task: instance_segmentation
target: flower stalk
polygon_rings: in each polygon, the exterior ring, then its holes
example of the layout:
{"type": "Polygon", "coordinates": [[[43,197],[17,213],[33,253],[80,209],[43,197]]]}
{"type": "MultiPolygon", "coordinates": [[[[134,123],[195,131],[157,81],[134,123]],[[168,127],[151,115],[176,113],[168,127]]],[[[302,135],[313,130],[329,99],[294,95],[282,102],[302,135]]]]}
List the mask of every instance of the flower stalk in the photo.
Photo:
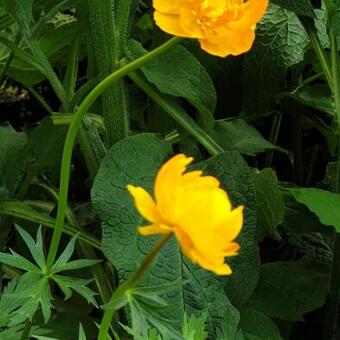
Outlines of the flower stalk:
{"type": "Polygon", "coordinates": [[[182,39],[175,37],[170,39],[162,45],[150,52],[135,60],[109,75],[104,79],[89,93],[80,106],[72,121],[68,130],[65,142],[61,164],[58,211],[57,212],[56,224],[52,238],[47,260],[47,268],[50,269],[54,262],[56,257],[60,241],[62,235],[67,207],[68,194],[70,177],[70,171],[73,149],[80,126],[85,115],[98,97],[107,89],[129,73],[139,68],[154,59],[165,53],[174,46],[178,44],[182,39]]]}
{"type": "MultiPolygon", "coordinates": [[[[130,277],[130,278],[118,287],[114,292],[110,300],[109,304],[123,297],[125,293],[136,285],[143,275],[148,269],[156,256],[172,235],[171,233],[166,233],[161,239],[150,251],[148,255],[134,273],[130,277]]],[[[113,309],[107,308],[104,313],[104,315],[100,327],[98,338],[98,340],[108,340],[108,332],[115,310],[113,309]]]]}

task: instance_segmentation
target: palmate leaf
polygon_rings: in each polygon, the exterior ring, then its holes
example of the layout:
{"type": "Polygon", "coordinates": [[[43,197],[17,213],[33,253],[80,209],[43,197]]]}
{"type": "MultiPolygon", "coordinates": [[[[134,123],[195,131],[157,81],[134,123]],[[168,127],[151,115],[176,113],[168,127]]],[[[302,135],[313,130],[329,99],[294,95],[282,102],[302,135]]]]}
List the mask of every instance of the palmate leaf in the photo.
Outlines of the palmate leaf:
{"type": "Polygon", "coordinates": [[[42,234],[42,227],[40,226],[37,233],[36,241],[32,238],[30,234],[20,227],[21,226],[16,225],[16,228],[18,232],[24,241],[32,255],[36,263],[37,263],[41,270],[44,270],[46,266],[46,261],[43,247],[42,234]]]}
{"type": "Polygon", "coordinates": [[[190,315],[190,316],[185,313],[184,317],[182,330],[183,336],[185,340],[203,340],[207,339],[208,335],[208,334],[205,329],[205,324],[207,316],[205,313],[199,316],[194,315],[190,315]]]}
{"type": "Polygon", "coordinates": [[[39,273],[41,272],[40,268],[33,264],[23,257],[11,249],[11,254],[5,253],[0,253],[0,263],[8,265],[15,268],[34,273],[39,273]]]}
{"type": "MultiPolygon", "coordinates": [[[[7,286],[4,289],[0,296],[0,329],[3,327],[7,326],[11,319],[11,315],[10,314],[15,310],[21,306],[22,300],[19,298],[15,298],[14,294],[13,294],[16,288],[17,284],[17,280],[13,279],[13,280],[9,282],[7,286]]],[[[2,334],[0,331],[0,339],[2,334]]]]}
{"type": "Polygon", "coordinates": [[[55,274],[56,273],[63,271],[81,269],[92,266],[100,262],[99,260],[85,259],[80,259],[72,261],[69,262],[74,252],[75,245],[77,238],[75,235],[70,241],[62,253],[51,268],[51,273],[55,274]]]}
{"type": "Polygon", "coordinates": [[[25,324],[24,323],[14,326],[12,326],[3,330],[0,329],[0,339],[3,340],[7,340],[20,339],[20,337],[25,326],[25,324]]]}
{"type": "Polygon", "coordinates": [[[53,300],[50,290],[49,282],[47,277],[43,277],[39,275],[31,273],[26,273],[21,276],[18,282],[17,288],[13,294],[7,296],[13,295],[14,297],[23,300],[22,304],[13,314],[9,326],[17,325],[24,322],[28,319],[32,320],[32,319],[40,305],[42,312],[43,316],[46,323],[49,319],[51,315],[51,311],[52,307],[51,300],[53,300]]]}
{"type": "Polygon", "coordinates": [[[131,315],[132,323],[132,327],[135,332],[139,335],[140,340],[147,338],[149,330],[152,326],[156,328],[163,338],[164,339],[183,340],[181,333],[176,330],[175,327],[174,322],[166,318],[161,316],[157,311],[157,306],[148,305],[144,300],[132,295],[129,299],[129,304],[131,315]]]}
{"type": "MultiPolygon", "coordinates": [[[[10,319],[9,326],[15,326],[26,321],[27,319],[31,320],[40,307],[46,324],[50,318],[52,306],[53,297],[50,290],[49,280],[51,279],[56,282],[64,293],[66,299],[70,298],[73,291],[84,297],[89,303],[98,306],[94,298],[95,293],[86,286],[93,280],[80,279],[55,274],[63,271],[80,269],[91,266],[99,262],[95,260],[81,259],[68,262],[72,256],[77,238],[73,237],[67,246],[53,266],[49,273],[46,272],[46,262],[41,226],[37,233],[36,241],[32,238],[30,234],[20,227],[16,226],[18,232],[27,246],[37,266],[12,250],[11,254],[5,253],[0,253],[0,262],[27,272],[19,278],[17,284],[10,285],[5,295],[5,300],[0,300],[0,308],[2,302],[4,311],[7,308],[10,319]],[[14,306],[8,303],[12,300],[7,299],[12,299],[14,306]],[[18,304],[14,304],[14,301],[18,301],[18,304]]],[[[5,322],[0,317],[0,325],[5,322]]]]}
{"type": "Polygon", "coordinates": [[[56,282],[64,294],[65,295],[65,299],[69,299],[72,295],[72,291],[76,292],[87,300],[87,302],[97,307],[98,307],[96,300],[95,300],[93,296],[97,294],[90,289],[91,288],[85,287],[93,280],[81,279],[71,277],[59,275],[52,275],[52,279],[56,282]]]}

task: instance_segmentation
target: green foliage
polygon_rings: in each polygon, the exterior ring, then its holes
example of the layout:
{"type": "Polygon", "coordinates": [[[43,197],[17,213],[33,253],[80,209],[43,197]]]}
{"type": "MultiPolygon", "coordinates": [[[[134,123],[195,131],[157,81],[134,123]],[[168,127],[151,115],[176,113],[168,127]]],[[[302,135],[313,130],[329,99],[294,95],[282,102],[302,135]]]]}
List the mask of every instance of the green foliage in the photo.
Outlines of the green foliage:
{"type": "Polygon", "coordinates": [[[1,195],[0,198],[5,198],[2,196],[9,196],[16,188],[17,182],[20,175],[21,158],[18,157],[18,155],[22,150],[27,142],[27,138],[25,133],[20,132],[16,132],[11,126],[5,126],[0,128],[0,137],[1,141],[0,148],[0,191],[1,195]],[[15,173],[18,171],[20,173],[15,173]]]}
{"type": "MultiPolygon", "coordinates": [[[[250,296],[257,283],[259,264],[255,238],[255,199],[254,186],[247,166],[237,152],[227,152],[208,161],[203,169],[206,173],[215,175],[220,179],[222,184],[230,194],[235,205],[244,203],[247,207],[246,218],[246,227],[239,240],[243,251],[240,255],[231,261],[235,271],[225,284],[210,274],[192,265],[182,257],[176,243],[171,240],[161,252],[157,260],[145,278],[150,286],[165,282],[172,282],[180,277],[188,282],[186,286],[179,285],[168,301],[176,306],[176,312],[166,314],[178,323],[182,320],[185,310],[200,311],[208,311],[207,328],[211,331],[218,328],[221,318],[237,324],[238,314],[225,295],[224,288],[234,303],[241,304],[250,296]],[[218,293],[220,298],[215,299],[218,293]]],[[[150,188],[158,168],[171,151],[170,147],[156,135],[148,134],[140,134],[121,141],[109,150],[103,161],[92,190],[92,197],[94,206],[102,221],[103,235],[103,248],[106,255],[114,264],[117,269],[121,279],[126,279],[129,272],[133,271],[136,264],[144,257],[154,240],[145,238],[137,234],[137,227],[143,224],[143,220],[134,208],[132,200],[125,188],[127,183],[150,188]],[[131,155],[130,159],[122,155],[131,155]]]]}
{"type": "Polygon", "coordinates": [[[56,274],[62,271],[81,269],[94,265],[98,261],[89,259],[81,260],[69,261],[74,251],[76,238],[72,239],[53,266],[50,271],[47,269],[41,228],[39,228],[35,241],[22,227],[17,226],[17,231],[25,243],[34,261],[34,263],[15,252],[11,249],[11,254],[5,253],[0,253],[0,263],[25,271],[26,273],[20,276],[17,282],[12,283],[5,293],[5,301],[14,295],[13,305],[7,304],[10,314],[9,327],[18,325],[23,323],[27,320],[32,320],[40,306],[44,318],[44,322],[47,323],[51,316],[52,302],[54,299],[51,292],[49,280],[53,280],[59,287],[65,295],[65,299],[69,299],[72,295],[72,290],[85,298],[90,303],[96,306],[97,304],[93,296],[94,292],[86,286],[91,280],[78,279],[56,274]]]}
{"type": "Polygon", "coordinates": [[[310,87],[306,87],[293,94],[292,97],[301,103],[317,110],[328,114],[333,117],[334,117],[336,113],[335,108],[334,101],[332,100],[330,90],[324,85],[317,85],[310,87]]]}
{"type": "Polygon", "coordinates": [[[109,333],[105,339],[192,340],[295,340],[312,336],[324,340],[332,340],[338,301],[340,282],[339,232],[340,228],[339,98],[340,0],[272,0],[262,21],[257,24],[255,43],[246,54],[222,59],[203,52],[197,39],[171,39],[170,44],[161,45],[170,37],[156,27],[153,12],[154,1],[120,0],[0,0],[0,265],[0,339],[82,340],[98,338],[107,311],[116,311],[108,323],[109,333]],[[126,188],[127,184],[142,186],[151,193],[157,171],[167,159],[180,151],[196,159],[190,167],[216,177],[230,198],[233,207],[244,205],[244,226],[236,242],[240,244],[239,255],[225,258],[233,271],[230,276],[219,277],[191,263],[182,251],[174,236],[167,242],[138,283],[116,299],[109,299],[140,265],[158,238],[139,235],[136,228],[145,224],[126,188]],[[59,250],[51,260],[51,249],[59,250]]]}
{"type": "Polygon", "coordinates": [[[333,226],[340,233],[340,212],[339,208],[340,204],[340,195],[323,190],[317,189],[308,188],[306,189],[290,189],[291,193],[297,201],[307,206],[311,211],[317,215],[321,223],[328,226],[333,226]]]}
{"type": "Polygon", "coordinates": [[[184,339],[187,340],[203,340],[207,339],[208,334],[205,330],[205,325],[206,315],[197,316],[193,315],[189,316],[186,314],[184,315],[183,326],[183,331],[182,329],[184,339]]]}
{"type": "Polygon", "coordinates": [[[266,232],[280,239],[280,237],[277,231],[277,227],[283,222],[284,216],[284,202],[282,194],[278,185],[278,180],[275,172],[272,169],[268,168],[261,171],[257,171],[253,173],[253,177],[255,182],[256,191],[257,211],[257,224],[258,228],[263,227],[266,231],[266,232]]]}
{"type": "Polygon", "coordinates": [[[213,132],[213,136],[216,141],[226,150],[232,151],[235,150],[240,152],[246,155],[254,156],[258,153],[263,152],[267,150],[278,150],[282,151],[282,149],[274,145],[268,141],[264,139],[258,131],[252,126],[247,124],[244,120],[240,119],[235,120],[231,121],[218,122],[215,127],[213,132]]]}
{"type": "Polygon", "coordinates": [[[244,107],[247,112],[264,112],[270,108],[274,99],[274,95],[278,92],[284,81],[286,73],[288,68],[302,61],[306,50],[308,46],[308,38],[299,20],[295,14],[272,3],[257,29],[257,39],[251,51],[246,55],[243,73],[243,89],[245,94],[244,103],[244,107]]]}
{"type": "Polygon", "coordinates": [[[261,267],[261,273],[260,280],[247,306],[258,310],[273,318],[294,321],[302,319],[303,314],[316,309],[323,305],[327,291],[328,281],[329,283],[328,272],[329,268],[311,261],[300,260],[295,262],[275,262],[266,264],[261,267]]]}
{"type": "Polygon", "coordinates": [[[311,0],[302,0],[298,1],[290,0],[273,0],[273,2],[285,9],[295,12],[297,14],[305,16],[314,17],[314,12],[313,7],[310,1],[311,0]]]}
{"type": "Polygon", "coordinates": [[[282,339],[281,335],[279,330],[273,321],[264,314],[256,310],[248,308],[241,309],[241,318],[240,325],[243,331],[244,338],[248,340],[258,340],[263,339],[274,340],[278,340],[282,339]]]}
{"type": "MultiPolygon", "coordinates": [[[[165,55],[155,60],[141,68],[148,81],[154,84],[162,93],[176,97],[181,97],[186,99],[199,111],[201,120],[205,128],[211,129],[213,122],[213,115],[216,105],[216,93],[212,82],[206,71],[202,66],[188,50],[183,47],[178,46],[165,55]],[[172,64],[176,64],[176,69],[173,68],[172,64]]],[[[133,40],[128,46],[133,60],[146,53],[142,46],[133,40]]]]}

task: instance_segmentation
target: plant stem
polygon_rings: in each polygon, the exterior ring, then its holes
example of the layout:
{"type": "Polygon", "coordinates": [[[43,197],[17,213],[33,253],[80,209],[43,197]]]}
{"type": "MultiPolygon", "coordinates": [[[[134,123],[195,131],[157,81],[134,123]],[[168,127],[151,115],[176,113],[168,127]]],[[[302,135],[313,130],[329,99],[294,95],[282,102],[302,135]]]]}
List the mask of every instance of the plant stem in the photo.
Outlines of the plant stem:
{"type": "MultiPolygon", "coordinates": [[[[55,229],[56,224],[55,219],[45,214],[36,211],[29,206],[22,202],[18,201],[0,201],[0,214],[6,216],[10,216],[26,220],[35,223],[43,225],[50,228],[55,229]]],[[[78,234],[78,238],[90,246],[98,250],[101,250],[101,245],[100,241],[87,232],[77,229],[72,226],[66,224],[63,232],[68,235],[72,237],[78,234]]],[[[0,231],[2,231],[6,225],[6,220],[4,221],[2,220],[0,231]]]]}
{"type": "Polygon", "coordinates": [[[328,84],[331,89],[333,88],[333,83],[332,74],[328,60],[324,50],[323,50],[319,37],[318,38],[316,27],[315,29],[314,19],[308,18],[303,16],[299,16],[299,18],[305,29],[311,41],[312,46],[319,60],[324,74],[328,84]]]}
{"type": "MultiPolygon", "coordinates": [[[[330,340],[335,339],[335,334],[337,327],[339,301],[340,279],[340,234],[334,231],[333,263],[332,266],[329,290],[328,295],[326,300],[324,320],[323,339],[326,340],[330,340]]],[[[340,192],[340,186],[339,182],[340,174],[340,80],[340,76],[338,68],[339,64],[339,59],[337,45],[337,37],[331,29],[330,33],[331,51],[332,79],[333,77],[333,94],[336,111],[336,116],[335,121],[336,129],[335,133],[337,134],[338,140],[337,151],[338,155],[337,159],[334,191],[338,193],[340,192]]]]}
{"type": "Polygon", "coordinates": [[[148,83],[143,77],[136,72],[132,72],[128,75],[134,82],[138,86],[146,93],[161,107],[181,126],[187,131],[198,141],[204,146],[211,155],[217,155],[224,151],[222,147],[215,142],[192,118],[185,113],[185,111],[181,110],[168,101],[165,96],[160,95],[158,91],[155,90],[153,86],[148,83]]]}
{"type": "MultiPolygon", "coordinates": [[[[161,249],[169,239],[172,234],[168,233],[152,248],[147,256],[140,265],[135,272],[131,275],[129,279],[122,284],[116,289],[111,298],[109,304],[114,301],[120,298],[125,294],[127,290],[133,288],[143,275],[161,249]]],[[[115,311],[114,309],[107,308],[104,313],[104,315],[100,327],[99,331],[98,340],[106,340],[108,339],[107,335],[110,324],[115,311]]]]}
{"type": "Polygon", "coordinates": [[[47,268],[50,269],[54,262],[56,257],[63,229],[67,205],[69,185],[70,175],[70,171],[73,149],[79,128],[80,128],[83,118],[91,106],[100,95],[117,81],[125,76],[129,73],[139,68],[143,65],[166,52],[181,41],[181,38],[174,37],[169,40],[159,47],[126,65],[111,74],[104,79],[89,93],[80,106],[68,130],[64,146],[61,167],[60,177],[59,200],[56,223],[47,259],[47,268]]]}
{"type": "Polygon", "coordinates": [[[330,32],[331,48],[332,73],[333,82],[333,86],[331,89],[333,90],[333,94],[335,105],[336,113],[337,133],[340,133],[340,83],[339,62],[339,58],[338,54],[339,54],[337,46],[337,39],[336,35],[332,32],[330,32]]]}
{"type": "MultiPolygon", "coordinates": [[[[278,114],[274,116],[271,128],[269,139],[270,142],[274,144],[277,144],[277,142],[281,126],[282,118],[282,114],[278,114]]],[[[266,167],[270,167],[272,163],[274,155],[274,151],[273,150],[269,150],[267,153],[265,161],[265,165],[266,167]]]]}
{"type": "MultiPolygon", "coordinates": [[[[0,84],[1,86],[3,82],[8,70],[10,67],[12,62],[15,55],[15,53],[11,50],[9,55],[1,71],[0,72],[0,84]]],[[[16,37],[15,40],[15,44],[19,45],[21,38],[21,33],[19,32],[16,37]]]]}
{"type": "MultiPolygon", "coordinates": [[[[101,76],[112,73],[118,69],[120,60],[123,56],[123,48],[122,39],[119,38],[121,31],[121,22],[125,16],[123,12],[118,13],[118,8],[125,7],[128,0],[120,1],[112,0],[87,0],[88,11],[89,31],[92,40],[94,63],[96,67],[96,72],[101,76]],[[120,5],[122,1],[125,5],[120,5]]],[[[129,104],[127,88],[123,81],[117,81],[113,86],[101,96],[101,104],[105,125],[108,132],[108,147],[112,146],[113,144],[126,137],[129,133],[130,128],[128,104],[129,104]]]]}

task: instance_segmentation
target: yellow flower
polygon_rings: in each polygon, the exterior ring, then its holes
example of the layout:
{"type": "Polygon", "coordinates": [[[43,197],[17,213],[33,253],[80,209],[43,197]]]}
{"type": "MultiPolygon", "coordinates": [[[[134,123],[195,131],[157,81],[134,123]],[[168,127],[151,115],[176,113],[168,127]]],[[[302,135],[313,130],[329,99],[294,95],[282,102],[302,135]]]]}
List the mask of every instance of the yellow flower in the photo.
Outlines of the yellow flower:
{"type": "Polygon", "coordinates": [[[243,53],[249,51],[253,44],[255,37],[255,27],[266,11],[268,4],[268,0],[250,0],[246,1],[242,0],[153,0],[153,5],[155,9],[154,18],[158,26],[163,30],[168,33],[176,36],[199,39],[202,49],[213,55],[224,57],[231,55],[238,55],[243,53]]]}
{"type": "Polygon", "coordinates": [[[174,233],[181,247],[183,253],[193,262],[208,270],[212,271],[219,275],[227,275],[232,273],[231,269],[225,262],[225,257],[237,255],[240,246],[233,241],[239,234],[243,224],[243,205],[233,209],[227,194],[220,186],[219,181],[213,176],[202,176],[202,171],[193,171],[184,173],[187,166],[193,159],[182,154],[178,154],[165,163],[157,174],[154,187],[154,193],[155,201],[143,188],[128,185],[128,190],[133,197],[139,213],[152,224],[138,229],[142,235],[148,235],[174,233]]]}

